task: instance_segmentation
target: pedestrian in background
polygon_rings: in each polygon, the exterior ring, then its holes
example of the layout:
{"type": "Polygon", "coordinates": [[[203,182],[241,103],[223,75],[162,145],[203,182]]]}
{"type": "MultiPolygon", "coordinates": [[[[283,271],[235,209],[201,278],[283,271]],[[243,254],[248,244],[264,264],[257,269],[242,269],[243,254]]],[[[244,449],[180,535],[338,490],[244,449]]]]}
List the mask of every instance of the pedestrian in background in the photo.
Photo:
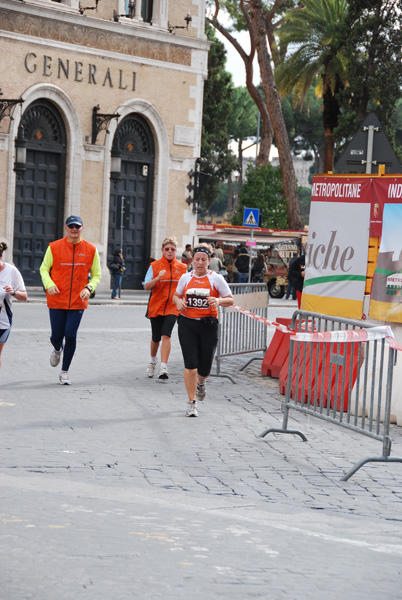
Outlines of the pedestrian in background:
{"type": "Polygon", "coordinates": [[[26,301],[28,297],[22,275],[16,267],[7,263],[2,260],[3,254],[7,249],[7,244],[1,241],[0,246],[0,368],[1,366],[1,357],[4,346],[9,336],[11,330],[13,313],[12,312],[12,302],[14,298],[20,301],[26,301]]]}
{"type": "Polygon", "coordinates": [[[193,251],[193,270],[181,277],[173,298],[179,312],[178,333],[184,361],[184,380],[188,398],[187,417],[198,417],[197,401],[203,401],[206,395],[205,382],[211,371],[213,359],[218,339],[218,306],[232,306],[233,298],[229,286],[222,276],[208,269],[213,249],[207,244],[199,244],[193,251]]]}
{"type": "Polygon", "coordinates": [[[167,364],[171,349],[171,336],[173,328],[177,320],[178,312],[176,305],[171,301],[180,278],[187,270],[187,266],[176,259],[177,241],[175,237],[166,237],[162,243],[162,258],[151,263],[146,274],[144,282],[144,288],[151,291],[146,316],[150,319],[152,334],[150,349],[150,358],[147,369],[147,374],[150,379],[154,376],[157,362],[157,354],[161,340],[161,365],[158,380],[164,381],[169,378],[167,364]]]}
{"type": "Polygon", "coordinates": [[[211,259],[209,265],[209,269],[213,271],[218,273],[224,269],[223,265],[220,259],[216,256],[215,251],[214,252],[213,250],[211,259]]]}
{"type": "Polygon", "coordinates": [[[121,286],[122,281],[125,270],[125,265],[123,253],[122,249],[118,247],[115,251],[111,262],[109,266],[110,271],[112,276],[113,287],[112,292],[112,299],[117,300],[120,298],[120,294],[121,286]]]}
{"type": "Polygon", "coordinates": [[[263,254],[260,252],[258,252],[257,256],[252,265],[251,274],[251,281],[255,283],[262,283],[264,280],[264,274],[266,270],[266,265],[263,254]]]}
{"type": "Polygon", "coordinates": [[[232,254],[232,267],[231,269],[232,283],[239,283],[239,273],[237,268],[235,264],[239,254],[239,249],[237,248],[236,247],[232,254]]]}
{"type": "Polygon", "coordinates": [[[88,299],[100,281],[101,271],[98,252],[95,246],[82,238],[83,222],[79,216],[72,215],[68,217],[65,223],[65,237],[49,244],[39,271],[46,291],[51,327],[51,341],[53,348],[50,358],[51,367],[56,367],[59,363],[63,354],[62,368],[59,377],[59,384],[64,385],[71,385],[68,371],[76,349],[77,332],[84,312],[88,305],[88,299]]]}
{"type": "Polygon", "coordinates": [[[239,273],[238,278],[238,283],[247,283],[248,279],[249,267],[250,257],[245,247],[241,247],[239,251],[239,255],[235,262],[235,265],[239,273]]]}
{"type": "Polygon", "coordinates": [[[185,249],[182,254],[181,258],[181,262],[187,265],[188,265],[191,263],[192,259],[192,249],[191,244],[186,244],[185,249]]]}
{"type": "Polygon", "coordinates": [[[297,255],[291,259],[289,263],[288,276],[288,285],[285,298],[288,299],[292,293],[292,299],[295,300],[297,299],[297,282],[300,268],[295,265],[295,261],[298,259],[299,255],[297,255]]]}
{"type": "Polygon", "coordinates": [[[225,264],[224,254],[222,248],[218,245],[216,245],[214,250],[212,251],[214,252],[216,257],[221,261],[224,266],[225,264]]]}
{"type": "Polygon", "coordinates": [[[305,254],[297,257],[291,261],[291,268],[292,278],[294,279],[296,290],[296,295],[299,309],[301,306],[301,300],[304,282],[305,268],[305,254]]]}

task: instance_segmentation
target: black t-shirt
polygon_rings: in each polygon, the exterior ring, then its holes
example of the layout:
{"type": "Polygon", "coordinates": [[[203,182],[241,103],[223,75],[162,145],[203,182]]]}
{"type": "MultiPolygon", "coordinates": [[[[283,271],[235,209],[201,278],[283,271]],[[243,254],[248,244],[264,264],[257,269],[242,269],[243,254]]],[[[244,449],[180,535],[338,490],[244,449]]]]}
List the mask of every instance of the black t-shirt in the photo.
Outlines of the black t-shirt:
{"type": "Polygon", "coordinates": [[[304,271],[305,263],[305,254],[294,258],[290,261],[288,275],[289,279],[293,279],[296,283],[297,290],[301,292],[303,288],[304,281],[304,277],[302,275],[302,271],[304,271]]]}
{"type": "Polygon", "coordinates": [[[239,254],[239,255],[236,261],[235,260],[235,265],[239,272],[240,273],[248,273],[250,256],[247,254],[239,254]]]}

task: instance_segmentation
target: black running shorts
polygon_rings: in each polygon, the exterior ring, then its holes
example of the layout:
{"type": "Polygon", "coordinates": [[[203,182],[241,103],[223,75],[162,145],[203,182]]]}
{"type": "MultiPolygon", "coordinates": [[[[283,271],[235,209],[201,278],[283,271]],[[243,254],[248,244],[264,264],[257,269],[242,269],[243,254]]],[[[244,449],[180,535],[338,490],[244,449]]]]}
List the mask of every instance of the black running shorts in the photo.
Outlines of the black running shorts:
{"type": "Polygon", "coordinates": [[[150,318],[151,323],[152,335],[152,341],[156,343],[160,342],[162,336],[166,336],[170,338],[172,333],[173,328],[178,318],[174,315],[158,315],[160,316],[150,318]]]}
{"type": "Polygon", "coordinates": [[[218,339],[218,322],[205,321],[179,316],[178,325],[178,333],[185,366],[186,369],[197,369],[200,376],[206,377],[210,374],[218,339]]]}

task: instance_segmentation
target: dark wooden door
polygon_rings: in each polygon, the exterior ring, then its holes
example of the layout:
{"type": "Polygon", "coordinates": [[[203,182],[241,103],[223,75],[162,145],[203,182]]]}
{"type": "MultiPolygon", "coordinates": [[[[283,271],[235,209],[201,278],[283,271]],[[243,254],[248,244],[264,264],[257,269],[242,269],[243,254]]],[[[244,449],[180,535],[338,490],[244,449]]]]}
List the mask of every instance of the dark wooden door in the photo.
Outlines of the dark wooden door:
{"type": "Polygon", "coordinates": [[[149,127],[144,119],[138,115],[129,115],[119,126],[116,133],[113,147],[122,151],[122,162],[121,179],[115,184],[111,184],[108,239],[108,262],[117,248],[122,248],[126,265],[126,271],[122,283],[122,287],[128,289],[141,289],[143,280],[149,263],[150,253],[151,234],[154,151],[153,138],[149,127]]]}
{"type": "Polygon", "coordinates": [[[39,268],[49,243],[63,236],[66,140],[64,124],[55,106],[46,100],[39,100],[29,106],[22,116],[22,123],[27,141],[27,160],[26,169],[16,183],[14,230],[14,244],[13,259],[22,274],[26,285],[38,286],[42,285],[39,268]]]}

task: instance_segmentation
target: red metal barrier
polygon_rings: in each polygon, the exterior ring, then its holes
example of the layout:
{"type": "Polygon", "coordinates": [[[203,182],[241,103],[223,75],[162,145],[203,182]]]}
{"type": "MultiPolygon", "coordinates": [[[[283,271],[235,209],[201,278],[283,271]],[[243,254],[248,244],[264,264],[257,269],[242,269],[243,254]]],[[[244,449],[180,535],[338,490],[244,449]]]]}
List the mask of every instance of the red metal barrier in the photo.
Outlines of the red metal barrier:
{"type": "MultiPolygon", "coordinates": [[[[340,411],[343,402],[343,410],[346,411],[348,407],[348,399],[349,391],[355,383],[359,366],[358,343],[342,343],[336,344],[312,343],[295,344],[293,362],[291,390],[291,398],[295,398],[296,386],[297,384],[297,401],[314,404],[316,398],[321,398],[323,407],[327,406],[329,398],[332,409],[336,399],[336,409],[340,411]],[[331,360],[331,353],[337,356],[331,360]],[[346,375],[343,382],[344,370],[346,375]],[[310,383],[310,399],[308,398],[309,392],[310,383]],[[345,362],[343,366],[339,362],[345,362]],[[339,361],[337,365],[334,360],[339,361]]],[[[285,396],[288,376],[289,360],[288,354],[281,370],[279,378],[279,392],[285,396]]]]}

